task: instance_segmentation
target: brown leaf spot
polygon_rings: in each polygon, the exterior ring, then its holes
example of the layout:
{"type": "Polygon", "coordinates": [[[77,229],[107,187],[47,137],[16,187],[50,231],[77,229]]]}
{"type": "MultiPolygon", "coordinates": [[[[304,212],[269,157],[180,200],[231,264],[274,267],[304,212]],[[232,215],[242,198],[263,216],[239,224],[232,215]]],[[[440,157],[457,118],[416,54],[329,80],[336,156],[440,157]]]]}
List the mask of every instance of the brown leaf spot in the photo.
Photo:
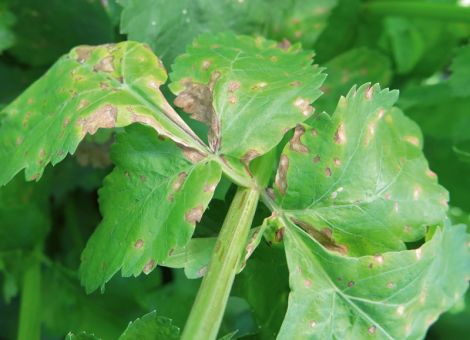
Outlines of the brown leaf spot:
{"type": "Polygon", "coordinates": [[[316,137],[317,135],[318,137],[318,131],[314,128],[312,128],[311,132],[312,136],[316,137]]]}
{"type": "Polygon", "coordinates": [[[77,56],[76,60],[81,64],[82,64],[88,60],[92,51],[94,50],[94,47],[90,46],[80,46],[75,49],[77,56]]]}
{"type": "Polygon", "coordinates": [[[240,87],[240,82],[236,81],[230,81],[228,84],[228,85],[227,89],[229,93],[233,93],[239,89],[240,87]]]}
{"type": "Polygon", "coordinates": [[[293,219],[293,222],[304,230],[326,248],[332,251],[334,251],[344,255],[346,255],[349,249],[345,245],[337,244],[333,238],[332,231],[328,228],[323,228],[320,232],[313,226],[301,220],[293,219]]]}
{"type": "Polygon", "coordinates": [[[366,90],[365,94],[365,98],[368,100],[371,100],[373,95],[373,87],[371,86],[366,90]]]}
{"type": "Polygon", "coordinates": [[[182,109],[194,119],[204,123],[210,127],[211,122],[214,111],[212,104],[213,101],[212,92],[209,85],[201,84],[196,84],[189,80],[185,85],[185,90],[180,93],[174,100],[174,105],[182,109]]]}
{"type": "Polygon", "coordinates": [[[335,158],[334,157],[333,162],[336,167],[339,167],[341,164],[341,160],[337,158],[335,158]]]}
{"type": "Polygon", "coordinates": [[[144,245],[144,241],[142,239],[138,239],[134,244],[134,248],[137,249],[142,249],[144,245]]]}
{"type": "Polygon", "coordinates": [[[205,266],[201,267],[198,271],[198,275],[199,277],[203,277],[207,272],[208,268],[207,266],[205,266]]]}
{"type": "Polygon", "coordinates": [[[112,56],[107,56],[100,60],[94,67],[94,71],[99,72],[104,72],[109,73],[114,72],[114,64],[113,66],[114,57],[112,56]]]}
{"type": "Polygon", "coordinates": [[[79,123],[84,133],[94,134],[100,128],[111,128],[115,127],[117,116],[118,111],[116,107],[110,104],[106,104],[93,112],[87,117],[79,120],[79,123]]]}
{"type": "Polygon", "coordinates": [[[202,154],[196,150],[192,148],[187,147],[179,144],[176,145],[182,150],[184,157],[190,161],[191,163],[195,164],[199,162],[206,157],[202,154]]]}
{"type": "Polygon", "coordinates": [[[297,98],[294,102],[294,106],[298,108],[302,113],[304,116],[308,116],[315,111],[314,110],[314,109],[310,104],[309,100],[304,98],[297,98]]]}
{"type": "Polygon", "coordinates": [[[187,176],[187,174],[186,172],[182,172],[178,174],[177,178],[172,185],[172,187],[174,191],[175,192],[179,190],[183,184],[187,176]]]}
{"type": "Polygon", "coordinates": [[[283,239],[285,231],[285,229],[286,228],[282,227],[278,229],[277,228],[275,235],[275,239],[277,242],[281,242],[283,239]]]}
{"type": "Polygon", "coordinates": [[[328,167],[326,168],[325,169],[325,176],[330,177],[331,177],[332,173],[331,169],[328,167]]]}
{"type": "Polygon", "coordinates": [[[417,147],[421,146],[420,145],[420,141],[418,137],[414,136],[405,136],[404,135],[403,140],[417,147]]]}
{"type": "Polygon", "coordinates": [[[321,159],[319,155],[316,155],[313,159],[313,163],[315,164],[319,162],[320,162],[321,159]]]}
{"type": "Polygon", "coordinates": [[[284,154],[281,155],[279,166],[275,179],[275,184],[281,194],[281,195],[285,195],[287,188],[287,173],[289,165],[289,161],[288,157],[284,154]]]}
{"type": "Polygon", "coordinates": [[[294,135],[290,141],[289,144],[291,150],[302,153],[308,153],[308,148],[302,143],[301,138],[304,134],[305,133],[305,129],[302,125],[298,124],[295,129],[294,131],[294,135]]]}
{"type": "Polygon", "coordinates": [[[347,284],[348,287],[350,288],[354,286],[355,284],[355,282],[353,281],[349,281],[347,284]]]}
{"type": "Polygon", "coordinates": [[[82,109],[87,107],[90,103],[88,100],[84,99],[83,99],[81,100],[80,101],[78,107],[77,105],[77,110],[82,110],[82,109]]]}
{"type": "Polygon", "coordinates": [[[236,104],[237,102],[237,97],[233,95],[232,94],[229,98],[229,103],[232,104],[236,104]]]}
{"type": "Polygon", "coordinates": [[[212,64],[212,62],[208,60],[205,60],[203,61],[201,66],[203,70],[208,70],[212,64]]]}
{"type": "Polygon", "coordinates": [[[151,259],[145,265],[143,269],[143,272],[146,274],[148,274],[155,268],[156,264],[155,260],[151,259]]]}
{"type": "Polygon", "coordinates": [[[203,206],[198,206],[194,208],[185,213],[185,220],[190,223],[195,225],[195,224],[201,220],[204,210],[203,206]]]}
{"type": "Polygon", "coordinates": [[[302,85],[303,84],[299,81],[293,81],[289,83],[289,86],[293,87],[297,87],[302,85]]]}
{"type": "Polygon", "coordinates": [[[284,38],[282,41],[277,44],[277,47],[283,50],[288,50],[291,46],[291,45],[290,41],[284,38]]]}
{"type": "Polygon", "coordinates": [[[376,327],[375,325],[371,325],[368,329],[368,332],[371,334],[375,334],[376,332],[376,327]]]}
{"type": "Polygon", "coordinates": [[[265,82],[260,82],[256,84],[251,87],[251,89],[255,91],[266,88],[268,84],[265,82]]]}
{"type": "Polygon", "coordinates": [[[345,124],[341,123],[335,133],[335,138],[334,136],[335,143],[339,144],[343,144],[346,142],[346,138],[344,125],[345,124]]]}
{"type": "Polygon", "coordinates": [[[246,167],[248,168],[251,161],[257,157],[259,156],[259,152],[253,149],[249,150],[242,156],[241,161],[245,166],[246,167]]]}
{"type": "Polygon", "coordinates": [[[217,184],[218,183],[214,183],[210,184],[205,184],[204,188],[204,192],[212,193],[216,190],[217,184]]]}

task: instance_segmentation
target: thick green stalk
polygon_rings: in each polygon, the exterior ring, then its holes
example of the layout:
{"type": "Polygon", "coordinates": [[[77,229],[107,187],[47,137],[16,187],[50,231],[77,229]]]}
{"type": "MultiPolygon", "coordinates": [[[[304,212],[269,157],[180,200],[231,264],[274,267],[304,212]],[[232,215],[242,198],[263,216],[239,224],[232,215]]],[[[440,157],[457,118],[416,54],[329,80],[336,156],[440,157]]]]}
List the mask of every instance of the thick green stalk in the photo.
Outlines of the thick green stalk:
{"type": "Polygon", "coordinates": [[[36,251],[30,260],[24,274],[21,292],[20,311],[19,319],[18,340],[40,340],[41,312],[41,275],[40,260],[36,251]]]}
{"type": "Polygon", "coordinates": [[[232,202],[218,238],[207,272],[204,277],[183,333],[182,340],[210,340],[216,338],[222,319],[235,276],[239,268],[240,259],[247,241],[249,232],[259,197],[259,189],[240,187],[237,192],[232,202]]]}
{"type": "Polygon", "coordinates": [[[457,22],[470,22],[470,7],[463,7],[455,4],[435,3],[416,1],[392,1],[376,1],[365,3],[363,6],[365,14],[380,15],[390,15],[403,16],[436,20],[441,20],[457,22]]]}

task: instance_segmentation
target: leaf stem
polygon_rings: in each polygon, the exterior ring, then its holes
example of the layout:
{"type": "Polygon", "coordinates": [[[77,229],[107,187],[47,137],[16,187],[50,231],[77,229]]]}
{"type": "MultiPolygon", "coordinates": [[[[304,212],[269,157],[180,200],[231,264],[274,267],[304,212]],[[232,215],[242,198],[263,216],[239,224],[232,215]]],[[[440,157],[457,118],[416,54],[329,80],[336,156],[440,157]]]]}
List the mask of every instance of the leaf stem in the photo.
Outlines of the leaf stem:
{"type": "Polygon", "coordinates": [[[182,340],[202,339],[207,340],[216,339],[233,282],[238,269],[243,250],[247,242],[249,232],[259,198],[259,189],[239,187],[226,217],[217,241],[207,272],[204,277],[183,333],[182,340]]]}
{"type": "Polygon", "coordinates": [[[470,22],[470,7],[464,7],[456,4],[434,3],[418,1],[389,1],[375,1],[364,3],[363,8],[365,14],[376,15],[393,15],[427,19],[460,22],[470,22]]]}
{"type": "Polygon", "coordinates": [[[18,340],[40,340],[41,314],[41,262],[38,254],[41,248],[37,247],[28,262],[27,267],[24,273],[21,292],[20,312],[19,319],[18,340]]]}

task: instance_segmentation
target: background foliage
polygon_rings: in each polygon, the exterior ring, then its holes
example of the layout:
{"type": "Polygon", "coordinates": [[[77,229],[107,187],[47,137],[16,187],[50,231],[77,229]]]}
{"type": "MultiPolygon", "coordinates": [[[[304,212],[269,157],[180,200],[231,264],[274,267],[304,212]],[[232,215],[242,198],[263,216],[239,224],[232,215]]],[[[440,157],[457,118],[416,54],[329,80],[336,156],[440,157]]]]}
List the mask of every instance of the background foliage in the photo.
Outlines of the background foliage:
{"type": "MultiPolygon", "coordinates": [[[[327,78],[322,88],[325,94],[314,104],[317,111],[334,112],[339,95],[346,95],[352,86],[370,82],[400,90],[398,106],[421,127],[424,135],[424,151],[432,169],[450,193],[450,219],[455,223],[470,224],[470,175],[470,21],[463,19],[449,20],[416,13],[400,15],[388,10],[384,16],[372,6],[383,1],[337,0],[237,0],[67,0],[0,0],[0,108],[4,107],[38,78],[61,56],[77,45],[117,42],[128,39],[147,43],[162,60],[167,71],[173,62],[199,34],[232,31],[238,34],[261,35],[288,45],[298,43],[305,49],[315,51],[315,62],[326,68],[327,78]]],[[[126,328],[129,320],[137,320],[121,337],[131,339],[141,332],[139,317],[159,323],[171,324],[168,329],[183,328],[198,287],[201,252],[208,249],[207,245],[192,244],[190,257],[197,263],[168,263],[176,269],[159,268],[149,275],[136,278],[114,277],[107,285],[104,294],[96,292],[86,296],[78,278],[80,255],[89,237],[101,219],[97,203],[97,191],[106,175],[112,171],[109,152],[112,141],[109,132],[99,131],[97,135],[87,137],[73,156],[54,167],[48,166],[40,183],[25,182],[22,173],[0,191],[0,338],[16,338],[20,292],[25,278],[25,270],[31,261],[40,260],[42,267],[42,300],[40,317],[43,321],[42,334],[45,339],[61,339],[69,332],[92,331],[102,339],[116,339],[126,328]]],[[[287,308],[289,289],[286,258],[282,249],[262,242],[235,283],[220,333],[224,335],[237,330],[236,337],[270,339],[278,333],[287,308]]],[[[196,229],[196,237],[216,237],[235,189],[223,178],[204,216],[196,229]]],[[[434,324],[427,335],[429,339],[454,338],[469,331],[470,307],[463,300],[434,324]]],[[[203,135],[208,128],[182,114],[196,132],[203,135]]],[[[256,213],[254,225],[260,225],[269,212],[261,206],[256,213]]],[[[451,0],[422,0],[424,4],[457,3],[451,0]]],[[[286,246],[301,247],[301,239],[289,238],[286,246]]],[[[131,148],[133,141],[118,141],[115,148],[131,148]]],[[[118,165],[109,181],[122,175],[118,165]]],[[[173,96],[165,85],[162,90],[169,99],[173,96]]],[[[175,80],[181,70],[174,68],[175,80]]],[[[390,1],[399,7],[401,1],[390,1]]],[[[214,178],[221,176],[214,170],[214,178]]]]}

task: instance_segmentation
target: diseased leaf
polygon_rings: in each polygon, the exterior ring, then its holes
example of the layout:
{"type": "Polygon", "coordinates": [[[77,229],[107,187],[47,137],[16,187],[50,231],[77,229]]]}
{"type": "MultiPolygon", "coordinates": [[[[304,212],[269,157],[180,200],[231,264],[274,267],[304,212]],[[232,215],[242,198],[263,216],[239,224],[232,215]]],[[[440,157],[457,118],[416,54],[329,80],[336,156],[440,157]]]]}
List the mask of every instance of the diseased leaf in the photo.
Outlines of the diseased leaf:
{"type": "Polygon", "coordinates": [[[286,49],[278,47],[276,42],[258,38],[254,39],[246,36],[235,36],[229,32],[216,35],[202,35],[188,49],[187,53],[177,58],[172,70],[170,88],[176,94],[175,105],[181,107],[194,118],[204,122],[211,127],[209,138],[210,147],[220,154],[234,157],[247,164],[254,158],[267,152],[279,142],[286,131],[309,117],[315,110],[310,104],[320,96],[319,88],[325,77],[317,66],[312,66],[312,53],[302,51],[297,45],[286,49]]]}
{"type": "Polygon", "coordinates": [[[286,146],[281,156],[275,183],[277,203],[289,219],[308,232],[329,249],[351,255],[362,255],[385,251],[406,249],[405,243],[422,239],[426,226],[438,224],[445,218],[448,196],[444,188],[438,185],[435,174],[430,171],[422,152],[422,139],[418,126],[406,117],[397,109],[392,107],[397,98],[397,91],[381,90],[378,85],[370,86],[366,84],[357,89],[353,88],[346,97],[342,97],[332,118],[325,114],[318,115],[312,126],[298,125],[291,140],[286,146]]]}
{"type": "Polygon", "coordinates": [[[289,223],[285,235],[285,244],[290,276],[291,291],[288,310],[279,335],[279,339],[333,338],[344,339],[361,339],[373,336],[382,339],[416,339],[423,338],[429,326],[438,318],[439,314],[451,308],[460,298],[468,287],[468,280],[470,276],[470,255],[467,243],[469,239],[464,226],[446,226],[437,230],[431,240],[418,249],[355,258],[345,257],[327,250],[306,233],[289,223]]]}
{"type": "Polygon", "coordinates": [[[121,268],[123,276],[139,275],[142,271],[147,274],[153,270],[157,264],[168,258],[173,250],[185,246],[192,236],[196,223],[200,221],[221,176],[220,166],[213,161],[200,158],[199,154],[191,153],[168,140],[161,141],[155,132],[147,127],[137,125],[126,128],[126,132],[118,135],[116,144],[112,149],[112,159],[117,166],[105,180],[104,186],[100,191],[100,204],[103,220],[89,240],[87,246],[82,255],[82,263],[80,269],[81,278],[86,290],[90,292],[103,285],[121,268]]]}
{"type": "Polygon", "coordinates": [[[187,146],[201,146],[195,142],[197,138],[168,104],[159,90],[159,86],[166,81],[166,73],[159,59],[145,46],[134,42],[124,42],[115,45],[89,46],[81,46],[74,49],[62,58],[41,78],[5,109],[6,116],[2,121],[0,132],[0,163],[2,167],[0,171],[0,186],[6,183],[17,173],[25,167],[27,180],[38,179],[49,162],[54,165],[64,159],[68,153],[74,153],[79,143],[87,133],[94,134],[100,128],[111,128],[124,126],[137,122],[150,125],[162,135],[170,136],[177,142],[187,146]]]}
{"type": "Polygon", "coordinates": [[[162,316],[158,316],[155,310],[130,323],[127,328],[119,338],[119,340],[132,340],[136,339],[147,340],[160,340],[179,339],[179,328],[173,325],[171,319],[162,316]]]}

